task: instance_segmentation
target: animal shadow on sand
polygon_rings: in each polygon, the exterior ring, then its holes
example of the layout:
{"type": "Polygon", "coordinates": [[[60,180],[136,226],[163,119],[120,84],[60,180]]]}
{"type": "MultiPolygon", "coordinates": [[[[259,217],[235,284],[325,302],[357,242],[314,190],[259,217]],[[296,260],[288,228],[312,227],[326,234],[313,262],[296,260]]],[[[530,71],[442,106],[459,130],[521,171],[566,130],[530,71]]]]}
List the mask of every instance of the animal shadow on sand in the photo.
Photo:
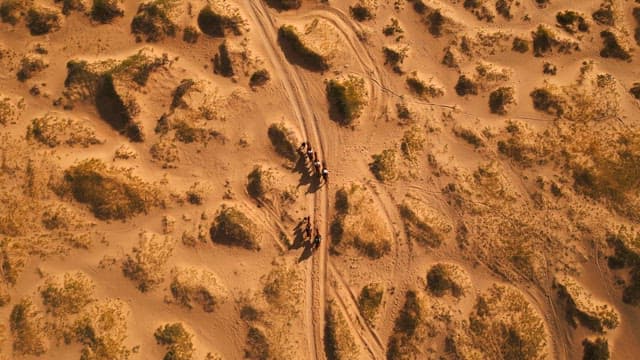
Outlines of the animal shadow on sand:
{"type": "Polygon", "coordinates": [[[319,179],[313,172],[313,170],[308,167],[306,163],[306,156],[301,154],[293,170],[301,174],[298,186],[298,188],[304,186],[308,186],[306,194],[315,193],[319,189],[321,184],[319,179]]]}

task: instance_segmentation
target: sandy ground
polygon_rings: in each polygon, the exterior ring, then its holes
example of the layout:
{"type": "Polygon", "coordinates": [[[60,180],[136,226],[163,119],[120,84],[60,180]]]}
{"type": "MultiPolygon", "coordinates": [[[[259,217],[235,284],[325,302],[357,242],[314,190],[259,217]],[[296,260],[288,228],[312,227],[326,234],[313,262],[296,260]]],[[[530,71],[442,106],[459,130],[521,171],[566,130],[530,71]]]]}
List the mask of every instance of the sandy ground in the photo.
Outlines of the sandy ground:
{"type": "MultiPolygon", "coordinates": [[[[417,290],[452,314],[448,326],[438,320],[438,334],[421,340],[413,355],[415,359],[468,357],[445,350],[444,338],[454,331],[464,333],[478,296],[495,284],[508,284],[522,294],[544,323],[545,342],[538,355],[524,358],[581,359],[583,338],[606,337],[612,359],[624,359],[640,351],[639,308],[622,301],[621,279],[629,280],[628,271],[608,269],[606,256],[614,253],[605,240],[610,229],[637,226],[637,221],[612,209],[606,201],[593,200],[573,190],[570,170],[559,159],[525,168],[497,150],[496,143],[509,121],[517,121],[540,135],[566,121],[534,109],[529,92],[547,83],[561,85],[575,82],[583,62],[592,61],[596,72],[614,75],[619,113],[605,122],[623,122],[637,133],[640,105],[627,91],[640,76],[633,33],[636,25],[630,11],[640,5],[631,1],[613,1],[617,25],[634,56],[628,61],[600,57],[602,42],[598,32],[609,27],[595,23],[590,14],[600,7],[599,1],[553,1],[542,9],[533,0],[513,4],[511,21],[495,13],[495,1],[480,1],[495,17],[492,22],[480,20],[459,1],[427,1],[427,7],[440,10],[447,20],[442,36],[433,36],[411,1],[379,1],[371,6],[376,18],[358,23],[349,14],[353,2],[304,0],[299,10],[277,11],[262,1],[236,0],[228,2],[247,23],[241,36],[227,35],[227,41],[249,57],[236,62],[236,75],[230,79],[213,73],[212,60],[223,40],[202,34],[194,45],[183,41],[181,31],[158,42],[137,42],[129,27],[140,2],[127,0],[121,5],[125,15],[108,24],[94,23],[84,11],[63,15],[60,30],[39,36],[30,35],[23,18],[15,25],[0,23],[0,93],[24,108],[12,122],[0,127],[0,133],[23,141],[31,120],[49,113],[74,119],[93,128],[103,142],[89,147],[60,145],[50,148],[33,141],[25,142],[33,154],[43,154],[62,170],[86,158],[98,158],[159,186],[168,198],[164,205],[126,220],[98,220],[83,203],[53,195],[47,201],[67,204],[92,226],[95,236],[89,248],[42,256],[26,254],[17,282],[7,285],[11,300],[0,308],[0,319],[5,328],[2,352],[7,359],[21,356],[11,348],[15,337],[8,322],[15,303],[30,296],[46,323],[51,317],[39,297],[46,277],[81,271],[95,283],[95,299],[122,299],[127,321],[125,346],[134,350],[130,358],[160,359],[167,349],[157,344],[152,334],[161,324],[181,322],[193,336],[194,359],[203,359],[210,353],[227,360],[244,358],[250,323],[239,316],[246,297],[263,306],[272,349],[285,349],[275,358],[326,359],[325,310],[331,300],[343,315],[361,359],[384,359],[408,290],[417,290]],[[125,58],[144,48],[156,56],[166,54],[172,63],[152,73],[146,85],[131,87],[141,111],[135,118],[141,123],[146,140],[133,143],[108,125],[90,101],[76,101],[69,111],[52,103],[65,93],[66,63],[77,58],[90,62],[125,58]],[[215,102],[217,118],[204,122],[223,136],[204,143],[176,143],[180,158],[167,169],[149,153],[161,136],[153,131],[159,118],[169,111],[173,92],[183,78],[197,80],[215,102]],[[354,184],[361,185],[391,247],[387,254],[375,260],[352,248],[336,253],[331,250],[331,224],[336,215],[334,205],[336,190],[354,184]],[[564,304],[558,297],[552,278],[561,272],[580,280],[592,297],[608,304],[619,314],[619,325],[602,333],[566,321],[564,304]],[[150,291],[142,292],[121,271],[122,260],[136,245],[141,231],[167,235],[175,245],[168,262],[162,266],[163,280],[150,291]],[[213,272],[230,296],[212,312],[185,308],[171,302],[170,271],[177,267],[195,267],[213,272]],[[277,29],[285,23],[301,30],[316,19],[323,28],[324,45],[332,51],[331,68],[324,72],[314,72],[289,62],[278,44],[277,29]],[[283,122],[299,141],[308,140],[331,171],[329,185],[312,179],[274,151],[266,132],[270,124],[283,122]],[[262,243],[259,252],[213,243],[207,232],[221,204],[239,207],[254,223],[262,243]],[[367,102],[353,126],[345,128],[329,118],[325,81],[352,75],[364,79],[367,102]],[[442,243],[435,248],[416,243],[407,233],[398,207],[408,195],[423,205],[432,221],[443,223],[442,243]],[[428,295],[426,273],[436,262],[456,264],[469,278],[471,287],[461,299],[428,295]],[[514,36],[530,39],[538,24],[547,24],[560,38],[578,42],[581,50],[562,53],[556,50],[541,57],[510,50],[514,36]],[[258,203],[246,192],[247,177],[256,164],[273,171],[278,189],[291,189],[297,196],[291,204],[258,203]],[[269,272],[282,266],[292,270],[300,280],[293,283],[295,297],[288,311],[274,310],[264,303],[263,287],[269,272]],[[479,95],[462,97],[453,90],[461,73],[473,77],[480,61],[506,70],[507,78],[480,85],[479,95]],[[397,148],[398,166],[396,179],[380,183],[370,171],[371,156],[389,148],[397,148]],[[385,290],[377,318],[368,323],[357,306],[362,286],[378,282],[385,290]],[[308,215],[323,237],[319,250],[310,255],[308,244],[290,247],[297,224],[308,215]],[[556,25],[556,12],[569,9],[586,14],[590,32],[569,34],[556,25]],[[527,248],[536,265],[534,275],[527,275],[499,243],[509,238],[527,248]],[[490,113],[489,93],[501,85],[513,87],[515,102],[504,115],[490,113]],[[404,132],[417,125],[424,145],[413,161],[403,159],[398,148],[404,132]],[[415,96],[405,83],[414,70],[423,79],[441,87],[445,94],[437,98],[415,96]],[[23,82],[15,78],[22,58],[27,55],[42,58],[49,66],[23,82]],[[405,46],[409,50],[398,75],[385,61],[382,46],[405,46]],[[538,177],[561,184],[565,197],[555,198],[545,189],[545,206],[537,206],[533,195],[540,193],[538,177]],[[458,65],[452,68],[441,63],[447,47],[458,49],[466,36],[473,44],[469,55],[456,50],[458,65]],[[497,182],[481,187],[473,172],[490,163],[498,170],[497,182]],[[184,201],[184,194],[196,181],[206,186],[204,202],[196,206],[184,201]],[[252,89],[248,84],[252,71],[264,67],[272,78],[265,85],[252,89]],[[193,246],[183,245],[183,233],[205,228],[205,240],[193,246]],[[485,145],[476,148],[455,133],[464,128],[478,135],[485,145]],[[125,143],[138,157],[114,160],[114,152],[125,143]],[[403,33],[385,37],[381,29],[396,18],[403,33]],[[413,115],[408,122],[397,117],[396,104],[405,104],[413,115]],[[454,182],[464,204],[460,205],[445,188],[454,182]],[[557,66],[556,76],[542,74],[545,61],[557,66]],[[503,231],[506,222],[515,223],[521,237],[503,231]],[[162,217],[175,218],[174,229],[164,231],[162,217]],[[466,243],[460,240],[460,226],[469,230],[466,243]],[[483,34],[500,34],[497,38],[482,41],[483,34]],[[38,44],[46,49],[46,55],[34,52],[38,44]],[[41,91],[37,96],[29,93],[34,85],[41,91]]],[[[58,343],[48,334],[49,347],[40,359],[70,359],[80,357],[80,343],[58,343]]],[[[178,2],[177,26],[197,26],[197,14],[204,2],[178,2]]],[[[59,11],[59,3],[34,1],[59,11]]],[[[11,239],[11,233],[0,233],[0,239],[11,239]]]]}

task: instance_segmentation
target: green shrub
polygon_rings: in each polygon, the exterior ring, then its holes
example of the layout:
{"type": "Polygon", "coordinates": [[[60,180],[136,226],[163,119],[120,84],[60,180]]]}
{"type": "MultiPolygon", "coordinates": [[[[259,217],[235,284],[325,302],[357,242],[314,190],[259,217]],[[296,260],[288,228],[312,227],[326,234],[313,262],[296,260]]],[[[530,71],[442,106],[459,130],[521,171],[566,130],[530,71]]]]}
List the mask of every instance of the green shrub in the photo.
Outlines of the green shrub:
{"type": "Polygon", "coordinates": [[[587,32],[589,29],[589,27],[582,15],[574,11],[568,10],[556,13],[556,20],[561,27],[570,33],[581,32],[587,32]]]}
{"type": "Polygon", "coordinates": [[[373,324],[379,312],[382,301],[384,290],[380,284],[372,283],[367,285],[362,288],[358,298],[358,307],[360,312],[364,318],[369,324],[373,324]]]}
{"type": "Polygon", "coordinates": [[[93,4],[90,13],[93,20],[104,24],[112,22],[116,17],[124,17],[124,11],[120,7],[120,0],[93,0],[93,4]]]}
{"type": "Polygon", "coordinates": [[[455,89],[456,93],[460,96],[465,96],[470,94],[473,95],[478,95],[478,85],[474,81],[463,74],[459,78],[456,85],[455,84],[455,89]]]}
{"type": "Polygon", "coordinates": [[[132,18],[131,31],[134,35],[145,36],[147,42],[155,42],[161,40],[167,36],[174,37],[178,31],[178,27],[169,17],[177,4],[176,0],[153,0],[139,5],[136,15],[132,18]]]}
{"type": "Polygon", "coordinates": [[[84,1],[82,0],[55,0],[56,3],[61,2],[62,2],[62,12],[64,15],[68,15],[73,11],[84,11],[85,9],[84,1]]]}
{"type": "Polygon", "coordinates": [[[178,323],[166,324],[157,328],[154,334],[157,343],[166,347],[168,352],[164,355],[164,360],[192,360],[195,349],[192,342],[193,335],[188,332],[179,321],[178,323]]]}
{"type": "Polygon", "coordinates": [[[371,9],[367,6],[361,3],[357,3],[353,6],[349,6],[349,11],[351,15],[351,17],[360,22],[362,22],[367,20],[371,20],[375,17],[371,9]]]}
{"type": "Polygon", "coordinates": [[[489,106],[492,113],[503,115],[507,113],[507,107],[515,102],[514,95],[514,89],[511,87],[500,87],[490,93],[489,102],[489,106]]]}
{"type": "Polygon", "coordinates": [[[328,359],[343,360],[354,360],[358,358],[359,352],[355,340],[343,315],[333,301],[329,301],[326,306],[324,339],[326,352],[328,359]]]}
{"type": "Polygon", "coordinates": [[[196,43],[200,35],[200,33],[195,27],[191,26],[186,26],[183,31],[183,41],[187,43],[194,44],[196,43]]]}
{"type": "Polygon", "coordinates": [[[38,58],[32,58],[24,57],[21,61],[20,68],[18,72],[17,71],[17,76],[18,80],[23,82],[45,69],[47,66],[43,60],[38,58]]]}
{"type": "Polygon", "coordinates": [[[369,165],[369,168],[376,178],[377,179],[382,182],[389,182],[393,180],[398,176],[397,171],[397,153],[395,149],[387,149],[382,151],[382,153],[378,154],[372,156],[373,160],[369,165]]]}
{"type": "Polygon", "coordinates": [[[326,89],[327,99],[330,106],[329,112],[332,119],[342,125],[348,126],[352,124],[361,114],[363,108],[366,103],[366,91],[364,85],[364,80],[355,76],[351,76],[341,81],[335,79],[327,81],[326,89]]]}
{"type": "Polygon", "coordinates": [[[257,70],[250,76],[249,85],[253,88],[264,85],[265,84],[270,80],[270,76],[269,72],[265,69],[260,69],[258,70],[257,70]]]}
{"type": "Polygon", "coordinates": [[[599,9],[595,11],[592,15],[593,20],[597,22],[598,24],[608,26],[613,26],[615,23],[615,15],[613,10],[612,3],[608,2],[604,2],[599,9]]]}
{"type": "Polygon", "coordinates": [[[125,100],[117,91],[115,85],[113,75],[108,73],[101,76],[97,86],[95,98],[95,104],[99,114],[106,121],[116,130],[130,139],[135,142],[143,142],[144,136],[140,124],[132,119],[140,112],[138,105],[134,102],[125,100]]]}
{"type": "Polygon", "coordinates": [[[532,99],[534,108],[538,110],[543,111],[556,116],[559,117],[563,115],[565,111],[565,103],[563,99],[557,95],[548,90],[543,88],[539,88],[531,92],[530,95],[532,99]]]}
{"type": "Polygon", "coordinates": [[[232,77],[234,74],[233,64],[227,46],[226,41],[225,41],[219,45],[218,49],[218,53],[214,55],[213,63],[214,67],[214,73],[219,74],[225,77],[232,77]]]}
{"type": "Polygon", "coordinates": [[[519,37],[514,37],[512,45],[512,50],[521,53],[525,53],[529,51],[530,46],[528,41],[519,37]]]}
{"type": "Polygon", "coordinates": [[[18,21],[22,18],[23,14],[26,10],[26,0],[3,0],[0,4],[0,17],[2,22],[9,23],[13,25],[16,25],[18,21]]]}
{"type": "Polygon", "coordinates": [[[229,31],[235,35],[239,35],[242,33],[242,29],[244,22],[238,13],[228,15],[216,12],[210,5],[206,5],[199,13],[197,21],[200,29],[203,33],[213,37],[224,37],[227,31],[229,31]]]}
{"type": "Polygon", "coordinates": [[[313,71],[325,71],[329,69],[330,65],[327,59],[307,46],[302,40],[301,36],[293,26],[289,25],[282,25],[278,31],[278,41],[289,61],[313,71]]]}
{"type": "Polygon", "coordinates": [[[27,11],[26,22],[32,36],[33,35],[42,35],[59,30],[61,25],[61,21],[58,12],[44,8],[32,7],[27,11]]]}
{"type": "Polygon", "coordinates": [[[640,82],[638,83],[634,83],[632,87],[630,88],[629,93],[633,95],[635,99],[640,100],[640,82]]]}
{"type": "Polygon", "coordinates": [[[279,10],[291,10],[300,8],[302,4],[302,0],[268,0],[266,1],[268,5],[279,10]]]}
{"type": "Polygon", "coordinates": [[[106,166],[103,162],[97,159],[88,159],[70,167],[64,172],[64,179],[75,199],[82,203],[88,204],[91,210],[97,218],[105,220],[112,219],[126,219],[149,210],[157,202],[156,196],[149,185],[143,182],[138,178],[128,175],[121,175],[121,171],[106,166]]]}
{"type": "Polygon", "coordinates": [[[218,212],[210,229],[210,235],[213,242],[233,246],[237,246],[252,250],[259,250],[260,246],[258,237],[256,233],[257,227],[245,214],[233,207],[222,207],[218,212]]]}
{"type": "Polygon", "coordinates": [[[30,298],[24,298],[13,307],[10,316],[10,329],[13,336],[13,351],[23,355],[31,355],[38,356],[46,353],[45,339],[41,318],[35,308],[30,298]]]}
{"type": "Polygon", "coordinates": [[[584,339],[582,343],[583,347],[583,360],[610,360],[610,354],[608,346],[608,342],[606,338],[599,337],[592,341],[588,339],[584,339]]]}
{"type": "Polygon", "coordinates": [[[87,276],[80,272],[73,274],[65,272],[63,282],[48,279],[45,284],[40,290],[41,299],[48,312],[55,316],[62,316],[80,313],[86,306],[95,300],[93,293],[95,287],[93,283],[87,276]]]}
{"type": "Polygon", "coordinates": [[[600,50],[600,56],[606,58],[614,58],[622,60],[630,60],[631,56],[630,52],[623,47],[620,43],[618,38],[612,31],[605,30],[600,33],[601,38],[603,39],[603,43],[604,47],[600,50]]]}
{"type": "Polygon", "coordinates": [[[548,29],[542,25],[539,25],[536,31],[532,33],[533,43],[533,51],[535,56],[542,56],[546,53],[552,50],[552,48],[558,44],[558,42],[554,34],[548,29]]]}
{"type": "Polygon", "coordinates": [[[286,127],[284,123],[273,123],[268,130],[268,136],[275,150],[278,154],[291,161],[296,161],[298,156],[297,153],[296,141],[293,132],[286,127]]]}

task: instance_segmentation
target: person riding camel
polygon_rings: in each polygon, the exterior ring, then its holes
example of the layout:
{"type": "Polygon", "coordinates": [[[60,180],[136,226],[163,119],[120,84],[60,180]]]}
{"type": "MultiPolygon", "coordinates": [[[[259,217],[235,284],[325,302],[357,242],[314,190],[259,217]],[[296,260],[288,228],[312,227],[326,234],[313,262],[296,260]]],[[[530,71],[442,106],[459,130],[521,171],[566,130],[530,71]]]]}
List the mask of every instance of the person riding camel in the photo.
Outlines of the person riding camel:
{"type": "Polygon", "coordinates": [[[326,164],[324,161],[322,164],[323,168],[322,169],[322,177],[325,183],[328,183],[328,179],[329,171],[326,166],[326,164]]]}
{"type": "Polygon", "coordinates": [[[310,143],[307,143],[307,154],[309,161],[309,162],[313,163],[314,156],[314,152],[312,148],[310,143]]]}
{"type": "Polygon", "coordinates": [[[319,248],[321,241],[321,236],[317,227],[315,229],[316,234],[313,241],[313,250],[317,250],[319,248]]]}
{"type": "Polygon", "coordinates": [[[312,229],[311,225],[310,216],[306,216],[308,217],[305,217],[306,223],[305,230],[306,238],[311,239],[312,233],[312,229]]]}
{"type": "Polygon", "coordinates": [[[316,158],[314,162],[313,163],[315,169],[315,173],[316,173],[318,177],[321,177],[321,162],[316,158]]]}

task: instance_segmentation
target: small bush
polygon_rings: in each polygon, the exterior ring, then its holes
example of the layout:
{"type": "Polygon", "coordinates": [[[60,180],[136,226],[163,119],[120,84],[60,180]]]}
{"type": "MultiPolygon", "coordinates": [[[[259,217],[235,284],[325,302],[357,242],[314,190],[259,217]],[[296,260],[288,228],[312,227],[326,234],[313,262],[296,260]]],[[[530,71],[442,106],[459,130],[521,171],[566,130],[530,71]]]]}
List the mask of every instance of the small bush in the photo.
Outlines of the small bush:
{"type": "Polygon", "coordinates": [[[376,178],[377,179],[382,182],[389,182],[394,180],[397,176],[397,153],[395,149],[387,149],[382,151],[382,153],[378,154],[372,156],[373,160],[369,165],[369,168],[376,178]]]}
{"type": "Polygon", "coordinates": [[[173,271],[173,277],[170,286],[170,292],[174,299],[181,305],[190,309],[194,308],[194,303],[200,305],[205,312],[213,312],[226,298],[226,291],[220,286],[219,281],[213,273],[205,270],[199,271],[195,269],[187,268],[173,271]]]}
{"type": "Polygon", "coordinates": [[[257,200],[264,200],[266,195],[270,191],[272,186],[271,184],[273,180],[270,172],[264,170],[259,166],[255,166],[251,173],[247,177],[247,191],[251,197],[257,200]]]}
{"type": "Polygon", "coordinates": [[[629,89],[630,94],[632,94],[635,99],[640,100],[640,83],[634,83],[630,90],[629,89]]]}
{"type": "Polygon", "coordinates": [[[530,47],[529,42],[528,40],[520,38],[521,37],[514,37],[512,45],[512,50],[520,53],[524,53],[528,52],[530,47]]]}
{"type": "Polygon", "coordinates": [[[422,245],[434,248],[440,246],[444,240],[443,234],[433,226],[422,216],[415,211],[407,204],[401,204],[399,207],[399,212],[404,224],[405,230],[409,239],[422,245]]]}
{"type": "Polygon", "coordinates": [[[557,67],[554,65],[548,62],[545,62],[543,65],[543,73],[549,75],[555,76],[557,73],[557,67]]]}
{"type": "Polygon", "coordinates": [[[366,285],[362,288],[358,298],[358,307],[361,313],[364,318],[369,324],[373,324],[379,312],[382,301],[384,290],[381,285],[374,283],[366,285]]]}
{"type": "Polygon", "coordinates": [[[359,352],[355,340],[343,315],[333,301],[329,301],[326,306],[324,339],[327,356],[328,359],[345,360],[354,360],[358,358],[359,352]]]}
{"type": "Polygon", "coordinates": [[[13,351],[23,355],[31,355],[38,356],[46,353],[45,337],[43,331],[43,325],[41,322],[41,318],[36,310],[30,298],[24,298],[13,307],[10,316],[10,329],[13,336],[13,351]]]}
{"type": "Polygon", "coordinates": [[[258,237],[256,233],[257,227],[245,214],[233,207],[223,207],[218,212],[210,229],[210,235],[213,242],[233,246],[237,246],[252,250],[259,250],[260,246],[258,237]]]}
{"type": "Polygon", "coordinates": [[[29,28],[31,35],[42,35],[59,30],[61,26],[61,20],[58,12],[44,8],[33,7],[28,10],[26,18],[27,26],[29,28]]]}
{"type": "Polygon", "coordinates": [[[273,123],[268,130],[268,136],[276,152],[283,157],[293,162],[298,158],[297,152],[296,141],[293,132],[286,127],[284,123],[273,123]]]}
{"type": "Polygon", "coordinates": [[[621,45],[619,40],[617,36],[611,31],[605,30],[600,33],[601,38],[603,39],[603,43],[604,47],[600,52],[600,56],[606,58],[614,58],[622,60],[630,60],[631,56],[630,52],[621,45]]]}
{"type": "Polygon", "coordinates": [[[88,204],[91,210],[97,218],[105,220],[112,219],[126,219],[149,210],[156,203],[157,196],[148,184],[144,183],[138,178],[128,175],[122,175],[120,170],[107,167],[104,163],[96,159],[88,159],[68,168],[64,174],[64,179],[75,199],[82,203],[88,204]]]}
{"type": "Polygon", "coordinates": [[[186,26],[183,31],[183,41],[190,44],[195,44],[197,41],[200,35],[200,33],[195,27],[191,26],[186,26]]]}
{"type": "Polygon", "coordinates": [[[407,291],[405,295],[405,302],[395,322],[392,335],[390,336],[386,354],[388,360],[397,360],[410,358],[416,354],[418,347],[418,343],[423,339],[427,319],[425,319],[425,307],[424,300],[414,291],[407,291]]]}
{"type": "Polygon", "coordinates": [[[313,71],[325,71],[329,69],[330,65],[328,61],[324,57],[307,46],[302,40],[301,36],[293,26],[289,25],[282,25],[278,31],[278,41],[289,61],[313,71]]]}
{"type": "MultiPolygon", "coordinates": [[[[183,99],[184,96],[191,90],[195,83],[192,79],[183,79],[176,89],[173,91],[172,98],[171,109],[180,108],[187,108],[187,105],[183,99]]],[[[168,123],[168,119],[165,118],[161,127],[160,120],[158,122],[158,126],[168,131],[169,126],[168,123]]],[[[158,133],[158,130],[155,131],[158,133]]]]}
{"type": "Polygon", "coordinates": [[[399,65],[403,63],[407,56],[407,47],[399,48],[389,47],[385,46],[382,50],[383,50],[383,54],[385,58],[385,65],[390,64],[395,73],[403,73],[399,65]]]}
{"type": "Polygon", "coordinates": [[[127,255],[122,262],[122,269],[124,276],[135,282],[138,289],[142,292],[149,291],[161,283],[164,279],[164,266],[173,253],[173,247],[170,238],[166,237],[161,240],[154,234],[142,233],[137,245],[132,249],[132,253],[127,255]]]}
{"type": "Polygon", "coordinates": [[[120,0],[93,0],[93,4],[90,13],[93,20],[104,24],[112,22],[116,17],[124,17],[124,11],[120,7],[120,0]]]}
{"type": "Polygon", "coordinates": [[[367,6],[361,3],[358,3],[353,6],[350,6],[349,9],[351,16],[351,17],[360,22],[362,22],[367,20],[371,20],[375,17],[371,9],[367,6]]]}
{"type": "Polygon", "coordinates": [[[242,27],[244,23],[242,19],[238,13],[228,15],[216,12],[209,4],[200,11],[197,19],[199,28],[203,33],[213,37],[224,37],[228,30],[235,35],[240,35],[242,32],[242,27]]]}
{"type": "Polygon", "coordinates": [[[542,56],[546,53],[552,50],[553,46],[557,46],[558,42],[554,34],[544,26],[540,25],[535,32],[532,33],[533,43],[533,50],[535,56],[542,56]]]}
{"type": "Polygon", "coordinates": [[[417,154],[422,151],[424,147],[425,137],[421,128],[417,126],[415,126],[405,132],[401,141],[400,146],[401,151],[404,157],[409,160],[414,160],[417,158],[417,154]]]}
{"type": "Polygon", "coordinates": [[[18,80],[23,82],[45,69],[47,66],[43,60],[38,58],[30,58],[26,57],[21,60],[20,68],[18,72],[17,71],[17,76],[18,80]]]}
{"type": "Polygon", "coordinates": [[[432,84],[428,84],[416,76],[411,76],[406,78],[406,83],[410,90],[415,94],[420,97],[428,97],[432,98],[439,97],[444,95],[444,91],[439,87],[432,84]]]}
{"type": "Polygon", "coordinates": [[[256,71],[250,76],[249,84],[252,88],[256,88],[257,87],[262,86],[267,83],[270,79],[270,75],[268,71],[265,69],[260,69],[256,71]]]}
{"type": "Polygon", "coordinates": [[[329,112],[332,119],[345,126],[350,125],[360,116],[363,108],[366,103],[366,92],[363,79],[353,76],[351,76],[344,80],[331,80],[327,82],[326,89],[327,99],[330,106],[329,112]]]}
{"type": "Polygon", "coordinates": [[[109,301],[96,304],[90,311],[84,312],[74,323],[70,331],[77,341],[82,344],[80,360],[113,359],[128,359],[132,351],[125,344],[127,337],[127,321],[126,316],[123,310],[123,303],[116,301],[109,301]]]}
{"type": "Polygon", "coordinates": [[[442,30],[446,20],[439,9],[436,9],[428,14],[425,19],[428,26],[428,30],[434,37],[438,37],[442,35],[442,30]]]}
{"type": "Polygon", "coordinates": [[[503,115],[507,113],[507,107],[515,102],[514,95],[514,89],[511,87],[501,87],[490,93],[489,102],[489,106],[492,113],[503,115]]]}
{"type": "Polygon", "coordinates": [[[131,32],[136,35],[145,36],[147,42],[155,42],[161,40],[167,36],[175,37],[178,27],[169,17],[177,4],[175,0],[155,0],[139,4],[137,12],[132,21],[131,26],[131,32]]]}
{"type": "Polygon", "coordinates": [[[72,147],[78,145],[85,147],[102,143],[103,141],[97,138],[93,129],[82,124],[82,122],[68,118],[59,118],[54,115],[48,114],[41,117],[32,119],[31,123],[28,127],[26,137],[28,141],[32,139],[52,148],[62,144],[72,147]]]}
{"type": "Polygon", "coordinates": [[[640,7],[635,7],[632,12],[632,14],[635,20],[636,24],[635,32],[634,34],[634,38],[637,44],[640,46],[640,7]]]}
{"type": "Polygon", "coordinates": [[[469,78],[465,75],[461,75],[458,80],[456,86],[455,84],[455,89],[456,93],[460,96],[473,95],[478,95],[478,85],[473,80],[469,78]]]}
{"type": "Polygon", "coordinates": [[[62,2],[63,7],[62,8],[62,12],[64,15],[68,15],[73,11],[84,11],[85,9],[84,1],[82,0],[55,0],[56,3],[61,2],[62,2]]]}
{"type": "Polygon", "coordinates": [[[16,25],[17,23],[22,17],[26,9],[26,1],[22,0],[3,0],[0,4],[0,17],[3,22],[13,24],[11,25],[16,25]]]}
{"type": "Polygon", "coordinates": [[[80,313],[86,306],[95,300],[93,294],[95,286],[91,280],[81,272],[74,273],[76,274],[66,273],[62,282],[49,279],[46,282],[44,287],[40,289],[43,304],[46,308],[48,312],[55,316],[62,316],[80,313]]]}
{"type": "Polygon", "coordinates": [[[302,4],[302,0],[267,0],[267,4],[272,7],[279,10],[291,10],[300,8],[302,4]]]}
{"type": "Polygon", "coordinates": [[[395,18],[391,18],[391,23],[387,25],[384,26],[382,32],[385,36],[391,36],[404,33],[403,29],[401,28],[397,19],[395,18]]]}
{"type": "Polygon", "coordinates": [[[506,19],[508,20],[512,19],[511,9],[512,3],[513,5],[514,0],[497,0],[495,6],[496,12],[501,15],[506,19]]]}
{"type": "Polygon", "coordinates": [[[601,4],[600,8],[593,13],[592,16],[593,20],[597,22],[598,24],[608,26],[614,26],[615,22],[615,15],[613,10],[612,3],[608,2],[604,2],[606,3],[601,4]]]}
{"type": "Polygon", "coordinates": [[[95,104],[99,114],[105,120],[116,130],[130,139],[135,142],[142,142],[145,136],[142,132],[141,125],[133,120],[140,110],[138,106],[134,101],[124,98],[116,89],[113,76],[108,73],[100,77],[98,84],[95,99],[95,104]]]}
{"type": "Polygon", "coordinates": [[[562,12],[558,12],[556,15],[556,19],[559,25],[569,33],[582,32],[587,32],[589,29],[589,27],[582,15],[574,11],[568,10],[562,12]]]}
{"type": "Polygon", "coordinates": [[[458,297],[464,295],[464,289],[454,278],[452,271],[456,271],[454,267],[443,264],[436,264],[430,268],[427,274],[427,287],[430,292],[436,296],[440,297],[445,295],[449,291],[453,297],[458,297]]]}
{"type": "Polygon", "coordinates": [[[167,347],[167,352],[164,356],[164,360],[192,360],[195,349],[192,342],[193,335],[188,332],[183,326],[182,323],[174,323],[170,324],[166,324],[157,328],[154,334],[157,344],[167,347]]]}
{"type": "Polygon", "coordinates": [[[225,41],[219,45],[218,49],[218,53],[214,57],[213,61],[214,69],[214,73],[219,74],[225,77],[232,77],[234,74],[233,64],[231,59],[227,45],[225,41]]]}
{"type": "Polygon", "coordinates": [[[565,105],[564,100],[557,95],[548,90],[543,88],[539,88],[531,92],[530,95],[533,101],[533,105],[535,109],[546,112],[555,116],[559,117],[563,115],[565,110],[565,105]]]}
{"type": "Polygon", "coordinates": [[[264,331],[254,326],[250,326],[247,335],[247,347],[244,356],[246,359],[265,360],[272,358],[270,347],[268,340],[264,333],[264,331]]]}
{"type": "Polygon", "coordinates": [[[583,360],[610,360],[610,354],[608,346],[608,342],[606,338],[599,337],[592,341],[588,339],[584,339],[582,343],[583,347],[583,360]]]}

